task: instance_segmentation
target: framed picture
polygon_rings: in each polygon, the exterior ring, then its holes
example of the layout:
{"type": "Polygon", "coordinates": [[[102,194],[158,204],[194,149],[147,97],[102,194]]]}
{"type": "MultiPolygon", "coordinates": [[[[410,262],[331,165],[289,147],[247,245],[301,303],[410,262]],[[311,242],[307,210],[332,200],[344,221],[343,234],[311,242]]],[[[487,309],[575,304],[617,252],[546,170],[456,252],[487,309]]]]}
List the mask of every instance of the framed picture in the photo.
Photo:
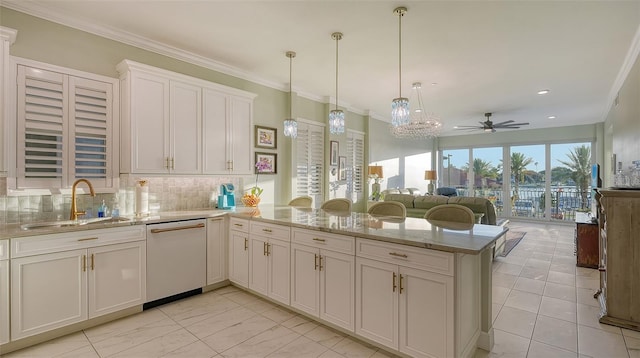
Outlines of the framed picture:
{"type": "Polygon", "coordinates": [[[264,153],[256,152],[255,155],[255,166],[254,166],[256,174],[277,174],[277,154],[273,153],[264,153]]]}
{"type": "Polygon", "coordinates": [[[330,141],[330,165],[338,165],[339,147],[339,142],[337,141],[330,141]]]}
{"type": "Polygon", "coordinates": [[[260,148],[273,149],[277,149],[277,129],[275,128],[266,127],[255,125],[255,147],[260,148]]]}
{"type": "Polygon", "coordinates": [[[339,171],[338,169],[339,175],[339,180],[345,180],[347,179],[346,170],[346,156],[339,156],[339,171]]]}

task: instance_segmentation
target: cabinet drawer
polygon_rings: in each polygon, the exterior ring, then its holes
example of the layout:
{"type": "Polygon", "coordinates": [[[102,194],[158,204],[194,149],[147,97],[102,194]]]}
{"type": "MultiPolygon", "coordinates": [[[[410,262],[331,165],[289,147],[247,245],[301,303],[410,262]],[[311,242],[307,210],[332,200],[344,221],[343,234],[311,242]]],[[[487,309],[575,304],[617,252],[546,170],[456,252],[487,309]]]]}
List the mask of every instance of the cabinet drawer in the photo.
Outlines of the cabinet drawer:
{"type": "Polygon", "coordinates": [[[0,260],[4,260],[9,259],[9,240],[0,240],[0,260]]]}
{"type": "Polygon", "coordinates": [[[355,241],[354,237],[349,236],[326,233],[318,231],[294,228],[292,231],[292,240],[293,242],[319,248],[353,255],[355,252],[355,241]]]}
{"type": "Polygon", "coordinates": [[[231,217],[229,223],[230,221],[230,230],[234,230],[243,232],[248,233],[249,231],[249,221],[245,219],[235,218],[236,217],[231,217]]]}
{"type": "Polygon", "coordinates": [[[259,235],[265,237],[271,237],[283,240],[290,241],[290,227],[281,225],[267,223],[261,222],[251,221],[250,228],[250,235],[259,235]]]}
{"type": "Polygon", "coordinates": [[[119,227],[106,229],[88,230],[55,234],[33,236],[11,239],[11,257],[14,258],[62,251],[79,249],[117,243],[146,240],[146,225],[133,225],[135,226],[119,227]]]}
{"type": "Polygon", "coordinates": [[[447,275],[454,275],[454,254],[450,253],[402,245],[388,243],[365,239],[356,238],[356,255],[358,256],[395,264],[411,267],[447,275]]]}

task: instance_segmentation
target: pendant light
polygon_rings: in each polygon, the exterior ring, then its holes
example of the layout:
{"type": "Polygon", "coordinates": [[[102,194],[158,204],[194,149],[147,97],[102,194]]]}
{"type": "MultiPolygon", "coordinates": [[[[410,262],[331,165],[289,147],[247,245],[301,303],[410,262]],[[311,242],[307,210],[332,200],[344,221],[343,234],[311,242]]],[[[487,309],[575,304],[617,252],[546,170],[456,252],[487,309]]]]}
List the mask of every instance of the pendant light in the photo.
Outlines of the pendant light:
{"type": "Polygon", "coordinates": [[[284,121],[284,134],[286,137],[297,138],[297,134],[298,124],[296,120],[292,115],[292,105],[293,107],[292,100],[292,60],[296,55],[296,53],[292,51],[286,51],[286,57],[288,57],[290,62],[289,83],[289,116],[284,121]]]}
{"type": "Polygon", "coordinates": [[[407,11],[407,7],[399,7],[394,10],[394,14],[398,15],[399,21],[399,97],[392,100],[392,126],[397,127],[406,124],[410,122],[410,115],[409,100],[402,96],[402,57],[401,53],[402,47],[402,24],[401,19],[407,11]]]}
{"type": "Polygon", "coordinates": [[[343,34],[339,32],[336,32],[331,35],[332,39],[336,40],[336,99],[335,97],[336,105],[335,110],[331,110],[329,114],[329,125],[331,134],[343,134],[345,130],[345,115],[343,111],[338,109],[338,41],[342,39],[343,34]]]}

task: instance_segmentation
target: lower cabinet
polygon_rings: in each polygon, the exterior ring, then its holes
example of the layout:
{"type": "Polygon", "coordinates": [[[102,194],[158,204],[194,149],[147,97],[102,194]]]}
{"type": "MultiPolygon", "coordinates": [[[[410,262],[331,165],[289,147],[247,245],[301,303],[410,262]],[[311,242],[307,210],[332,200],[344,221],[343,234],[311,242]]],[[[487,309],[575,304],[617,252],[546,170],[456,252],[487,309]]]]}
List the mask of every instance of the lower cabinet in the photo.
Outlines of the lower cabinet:
{"type": "Polygon", "coordinates": [[[361,336],[414,357],[447,357],[454,356],[454,281],[453,276],[410,267],[401,263],[410,261],[407,254],[389,250],[389,258],[398,258],[399,264],[388,260],[388,262],[361,257],[356,257],[356,320],[355,333],[361,336]]]}
{"type": "Polygon", "coordinates": [[[218,283],[227,279],[227,258],[225,221],[224,217],[215,218],[209,219],[207,223],[207,285],[218,283]]]}
{"type": "Polygon", "coordinates": [[[290,305],[290,284],[289,280],[290,270],[290,244],[288,241],[254,235],[250,236],[249,253],[249,281],[248,288],[267,296],[286,305],[290,305]]]}
{"type": "Polygon", "coordinates": [[[0,240],[0,317],[3,317],[0,320],[0,344],[4,344],[9,342],[10,337],[9,312],[10,314],[9,305],[9,295],[10,289],[9,282],[9,269],[8,240],[0,240]]]}
{"type": "MultiPolygon", "coordinates": [[[[355,299],[355,258],[353,253],[348,253],[339,252],[327,249],[331,247],[335,250],[343,248],[338,246],[333,247],[331,240],[316,233],[296,229],[293,233],[294,241],[291,246],[291,306],[312,315],[350,331],[354,331],[355,315],[354,309],[355,299]],[[312,235],[315,242],[305,245],[296,242],[305,242],[305,235],[312,235]],[[321,245],[328,248],[323,248],[317,248],[321,245]]],[[[352,251],[353,245],[353,237],[339,238],[332,234],[331,239],[351,242],[347,251],[352,251]]]]}
{"type": "Polygon", "coordinates": [[[249,241],[248,232],[246,232],[235,230],[229,230],[229,280],[234,283],[245,288],[248,287],[249,267],[249,241]]]}
{"type": "Polygon", "coordinates": [[[10,284],[11,316],[10,334],[13,341],[138,305],[142,305],[146,297],[146,246],[144,226],[133,226],[17,238],[11,240],[11,280],[10,284]]]}
{"type": "Polygon", "coordinates": [[[145,296],[146,260],[145,241],[139,241],[130,243],[118,244],[11,259],[11,338],[15,340],[51,330],[143,303],[145,296]]]}

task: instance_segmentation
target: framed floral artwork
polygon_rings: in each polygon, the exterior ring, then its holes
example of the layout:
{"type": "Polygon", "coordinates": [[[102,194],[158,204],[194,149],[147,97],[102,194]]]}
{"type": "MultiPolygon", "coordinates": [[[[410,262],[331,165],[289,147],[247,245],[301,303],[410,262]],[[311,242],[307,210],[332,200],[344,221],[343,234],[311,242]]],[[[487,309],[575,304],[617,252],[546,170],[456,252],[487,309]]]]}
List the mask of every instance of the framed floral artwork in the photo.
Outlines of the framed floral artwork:
{"type": "Polygon", "coordinates": [[[330,165],[334,165],[336,166],[338,165],[339,147],[339,142],[337,141],[330,141],[330,165]]]}
{"type": "Polygon", "coordinates": [[[273,128],[256,125],[255,128],[255,148],[276,149],[277,147],[277,129],[273,128]]]}
{"type": "Polygon", "coordinates": [[[277,174],[277,154],[273,153],[267,153],[255,152],[255,166],[254,164],[256,174],[277,174]]]}

